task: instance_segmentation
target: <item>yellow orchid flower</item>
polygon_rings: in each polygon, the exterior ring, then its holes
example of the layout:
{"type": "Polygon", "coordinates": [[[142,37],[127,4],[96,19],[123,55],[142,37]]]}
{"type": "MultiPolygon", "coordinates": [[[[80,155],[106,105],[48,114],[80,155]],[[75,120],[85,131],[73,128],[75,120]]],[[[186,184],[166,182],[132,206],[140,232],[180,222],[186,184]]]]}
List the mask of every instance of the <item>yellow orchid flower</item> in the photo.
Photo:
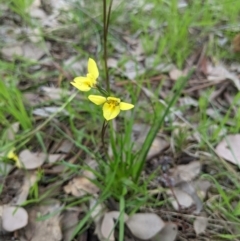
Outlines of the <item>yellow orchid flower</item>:
{"type": "Polygon", "coordinates": [[[96,79],[98,78],[99,74],[99,73],[96,62],[93,59],[89,58],[88,63],[88,75],[87,73],[86,77],[78,77],[74,78],[73,82],[71,82],[71,84],[81,91],[88,91],[93,87],[95,86],[97,82],[96,79]]]}
{"type": "Polygon", "coordinates": [[[7,157],[7,158],[15,161],[16,163],[16,165],[19,169],[21,166],[21,164],[19,159],[17,155],[15,154],[14,149],[12,149],[8,152],[7,157]]]}
{"type": "Polygon", "coordinates": [[[128,103],[122,102],[121,101],[119,98],[113,97],[105,97],[97,95],[89,95],[88,97],[90,101],[97,105],[99,105],[103,104],[103,114],[104,118],[108,121],[117,117],[121,110],[123,110],[121,111],[133,109],[134,105],[128,103]]]}

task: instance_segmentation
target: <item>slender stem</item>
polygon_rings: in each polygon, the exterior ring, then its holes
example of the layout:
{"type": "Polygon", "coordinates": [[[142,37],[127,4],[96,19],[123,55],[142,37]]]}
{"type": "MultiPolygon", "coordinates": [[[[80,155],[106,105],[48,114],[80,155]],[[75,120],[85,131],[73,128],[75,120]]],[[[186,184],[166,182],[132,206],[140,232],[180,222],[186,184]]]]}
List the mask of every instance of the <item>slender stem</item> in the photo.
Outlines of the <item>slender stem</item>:
{"type": "Polygon", "coordinates": [[[105,133],[108,123],[108,122],[104,120],[102,127],[101,134],[101,139],[103,148],[106,155],[107,156],[108,152],[107,154],[107,150],[105,146],[105,140],[104,142],[105,133]]]}
{"type": "Polygon", "coordinates": [[[107,14],[107,0],[103,0],[103,22],[104,27],[103,31],[103,35],[104,53],[104,59],[105,75],[106,81],[107,91],[110,92],[109,73],[108,74],[107,60],[108,55],[107,50],[107,44],[108,28],[110,20],[111,9],[113,0],[110,1],[109,9],[107,14]]]}

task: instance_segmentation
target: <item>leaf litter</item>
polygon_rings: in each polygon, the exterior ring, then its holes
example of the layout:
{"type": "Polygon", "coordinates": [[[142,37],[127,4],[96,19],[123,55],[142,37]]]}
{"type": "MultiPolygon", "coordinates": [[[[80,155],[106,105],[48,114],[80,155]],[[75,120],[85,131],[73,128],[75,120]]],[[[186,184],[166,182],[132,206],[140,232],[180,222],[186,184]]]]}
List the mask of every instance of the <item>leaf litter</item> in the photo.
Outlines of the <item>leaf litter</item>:
{"type": "MultiPolygon", "coordinates": [[[[203,170],[202,164],[197,160],[178,164],[183,161],[177,152],[171,145],[168,134],[159,129],[159,135],[154,141],[148,154],[147,165],[159,168],[159,175],[156,186],[165,187],[173,207],[177,213],[183,213],[197,214],[193,226],[195,233],[200,236],[207,232],[208,224],[205,217],[201,213],[203,200],[207,197],[208,190],[211,186],[210,182],[199,178],[203,170]],[[165,161],[170,159],[174,161],[165,161]]],[[[46,240],[46,238],[53,240],[70,239],[73,229],[79,221],[80,208],[64,211],[64,213],[51,216],[48,221],[43,220],[37,225],[38,213],[42,215],[51,214],[61,209],[61,204],[57,203],[53,209],[47,205],[35,205],[31,208],[27,209],[29,220],[28,226],[20,231],[22,240],[46,240]],[[71,225],[63,224],[61,217],[72,220],[71,225]],[[61,225],[70,230],[68,234],[64,234],[64,229],[61,225]],[[53,227],[51,231],[48,227],[53,227]]],[[[74,149],[72,141],[61,139],[50,145],[49,154],[34,150],[26,149],[19,152],[19,158],[24,168],[27,172],[23,177],[22,183],[14,184],[19,192],[9,203],[17,201],[17,205],[27,200],[29,191],[36,180],[36,170],[44,167],[48,168],[64,159],[69,160],[68,155],[74,149]]],[[[130,224],[135,236],[144,240],[149,237],[153,240],[163,240],[168,241],[175,240],[178,234],[178,227],[183,218],[177,219],[177,222],[164,222],[169,219],[150,213],[137,213],[129,217],[126,215],[126,223],[130,224]],[[151,223],[159,224],[155,226],[151,223]]],[[[202,83],[202,79],[190,80],[187,91],[189,95],[182,98],[182,102],[190,108],[198,108],[197,98],[201,95],[201,91],[209,86],[213,86],[231,80],[235,88],[239,90],[239,79],[237,74],[229,70],[228,66],[222,63],[214,64],[206,60],[205,73],[208,83],[202,83]]],[[[129,52],[137,58],[125,62],[122,67],[118,64],[120,53],[126,50],[121,46],[112,44],[119,56],[108,60],[111,68],[119,70],[124,76],[132,81],[145,72],[144,68],[152,68],[155,58],[151,56],[144,56],[144,51],[139,40],[132,36],[130,37],[124,36],[129,52]]],[[[28,30],[35,38],[29,38],[27,42],[17,43],[12,37],[12,45],[2,48],[2,56],[12,61],[17,55],[40,61],[49,52],[37,46],[40,40],[38,30],[28,30]]],[[[34,109],[39,117],[48,117],[57,110],[58,105],[42,106],[47,101],[58,101],[71,93],[69,92],[64,93],[55,80],[53,87],[42,86],[39,91],[38,99],[35,103],[36,93],[30,93],[32,99],[28,105],[41,106],[34,109]]],[[[98,198],[99,190],[91,179],[96,180],[92,172],[86,172],[79,176],[75,176],[67,180],[62,186],[66,196],[82,197],[91,194],[98,198]]],[[[47,33],[52,33],[56,27],[60,26],[60,8],[53,2],[42,1],[42,4],[32,5],[31,10],[32,16],[40,20],[41,24],[46,27],[47,33]]],[[[109,227],[115,223],[119,215],[117,211],[108,210],[105,206],[99,205],[99,217],[92,216],[95,222],[100,224],[100,236],[105,239],[109,234],[114,241],[114,231],[110,234],[109,227]],[[107,232],[104,227],[108,227],[107,232]],[[106,222],[110,225],[103,224],[106,222]]],[[[218,155],[230,162],[237,165],[237,138],[230,135],[217,145],[215,150],[218,155]]],[[[169,64],[155,66],[158,71],[165,74],[170,82],[176,81],[184,72],[169,64]]],[[[138,133],[132,135],[140,135],[137,140],[133,138],[135,145],[135,151],[139,150],[146,137],[149,130],[149,125],[145,128],[140,127],[138,133]]],[[[17,173],[10,164],[2,166],[6,171],[3,177],[9,178],[17,173]]],[[[70,58],[66,65],[71,65],[72,69],[70,74],[83,71],[81,66],[73,66],[76,61],[71,59],[72,56],[66,56],[70,58]]],[[[9,140],[14,140],[16,134],[19,130],[12,128],[7,135],[9,140]]],[[[66,54],[58,50],[53,55],[60,59],[66,54]]],[[[225,86],[220,92],[215,94],[214,101],[226,90],[225,86]]],[[[188,142],[198,142],[194,135],[188,138],[188,142]]],[[[56,31],[58,36],[64,36],[68,31],[56,31]]],[[[187,5],[185,1],[181,1],[178,8],[183,8],[187,5]]],[[[54,47],[51,42],[47,47],[54,52],[54,47]]],[[[171,85],[165,85],[165,92],[169,92],[171,85]]],[[[152,9],[151,4],[145,8],[147,12],[152,9]]],[[[178,121],[170,117],[168,120],[178,121]]],[[[167,93],[160,93],[161,97],[167,93]]],[[[65,113],[60,113],[61,118],[65,113]]],[[[196,156],[198,153],[190,153],[196,156]]],[[[9,213],[9,217],[15,217],[9,213]]],[[[154,96],[149,91],[148,94],[154,96]]],[[[60,172],[60,177],[64,176],[60,172]]],[[[173,110],[175,119],[175,110],[173,110]]],[[[10,206],[10,209],[16,207],[10,206]]]]}

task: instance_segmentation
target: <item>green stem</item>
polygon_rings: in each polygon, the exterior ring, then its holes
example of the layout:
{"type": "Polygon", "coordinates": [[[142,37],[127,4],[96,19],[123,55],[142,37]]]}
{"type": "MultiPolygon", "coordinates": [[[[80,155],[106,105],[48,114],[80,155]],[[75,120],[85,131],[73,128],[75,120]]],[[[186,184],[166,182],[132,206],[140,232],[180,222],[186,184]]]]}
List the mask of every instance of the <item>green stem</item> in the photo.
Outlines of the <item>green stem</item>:
{"type": "Polygon", "coordinates": [[[110,3],[109,8],[107,13],[107,0],[103,0],[103,23],[104,27],[103,31],[103,35],[104,53],[104,61],[105,75],[106,81],[107,91],[110,92],[109,73],[108,72],[107,61],[108,55],[107,48],[107,44],[108,30],[110,19],[111,11],[113,0],[110,1],[110,3]]]}

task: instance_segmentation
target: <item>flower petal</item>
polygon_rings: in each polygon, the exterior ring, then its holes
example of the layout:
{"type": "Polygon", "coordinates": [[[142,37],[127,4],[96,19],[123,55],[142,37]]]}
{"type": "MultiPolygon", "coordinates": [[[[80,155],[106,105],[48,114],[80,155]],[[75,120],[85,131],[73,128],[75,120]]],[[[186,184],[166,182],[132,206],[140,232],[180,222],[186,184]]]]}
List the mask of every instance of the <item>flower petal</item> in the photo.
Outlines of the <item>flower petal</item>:
{"type": "Polygon", "coordinates": [[[90,58],[89,57],[88,64],[88,73],[93,74],[91,75],[95,78],[93,79],[97,79],[99,75],[99,73],[96,62],[92,59],[90,58]]]}
{"type": "Polygon", "coordinates": [[[108,121],[115,118],[120,113],[120,109],[119,105],[115,106],[113,106],[109,104],[106,102],[103,106],[103,114],[104,118],[108,121]]]}
{"type": "Polygon", "coordinates": [[[129,110],[135,107],[134,106],[134,105],[124,102],[121,102],[120,105],[120,110],[129,110]]]}
{"type": "Polygon", "coordinates": [[[117,102],[120,103],[120,98],[112,97],[107,97],[107,100],[112,100],[117,102]]]}
{"type": "Polygon", "coordinates": [[[76,82],[71,82],[71,84],[81,91],[89,91],[91,89],[91,85],[89,83],[89,79],[84,77],[78,77],[74,79],[75,80],[72,80],[76,82]],[[80,80],[80,78],[83,79],[85,80],[80,80]]]}
{"type": "Polygon", "coordinates": [[[106,98],[102,96],[94,95],[90,95],[89,94],[88,99],[94,103],[94,104],[99,105],[104,104],[102,103],[106,102],[106,98]]]}

